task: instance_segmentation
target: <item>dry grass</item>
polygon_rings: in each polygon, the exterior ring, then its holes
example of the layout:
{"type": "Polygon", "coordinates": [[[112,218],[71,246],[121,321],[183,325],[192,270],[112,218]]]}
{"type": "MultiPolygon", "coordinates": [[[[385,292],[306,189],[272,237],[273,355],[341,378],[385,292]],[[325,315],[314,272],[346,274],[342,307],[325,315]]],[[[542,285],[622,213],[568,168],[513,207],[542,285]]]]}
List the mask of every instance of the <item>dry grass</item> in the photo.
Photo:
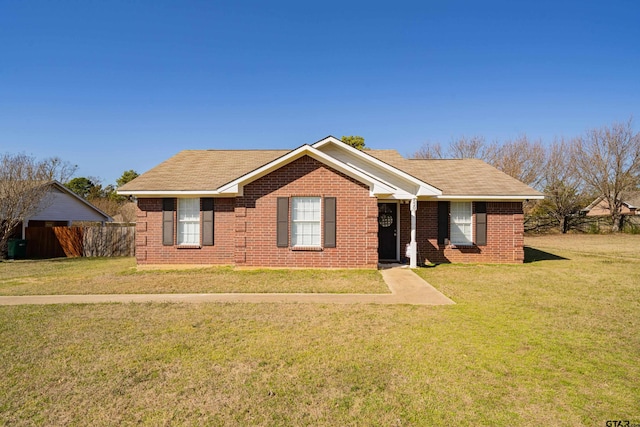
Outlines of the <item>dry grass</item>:
{"type": "Polygon", "coordinates": [[[628,234],[611,234],[607,235],[585,234],[570,234],[564,235],[527,236],[526,241],[527,246],[539,249],[548,249],[558,253],[575,254],[581,258],[592,255],[600,257],[626,259],[638,261],[640,258],[640,236],[628,234]]]}
{"type": "Polygon", "coordinates": [[[443,265],[418,272],[459,304],[445,307],[285,304],[138,304],[19,306],[0,306],[0,425],[365,425],[406,426],[456,425],[482,426],[605,425],[607,420],[620,419],[640,423],[640,273],[639,236],[572,236],[527,238],[529,263],[517,266],[471,265],[443,265]]]}
{"type": "Polygon", "coordinates": [[[264,292],[349,293],[390,293],[388,288],[376,270],[235,270],[229,267],[219,267],[182,270],[160,270],[136,271],[134,258],[77,258],[48,260],[6,262],[0,263],[0,295],[77,294],[168,293],[260,293],[264,292]]]}

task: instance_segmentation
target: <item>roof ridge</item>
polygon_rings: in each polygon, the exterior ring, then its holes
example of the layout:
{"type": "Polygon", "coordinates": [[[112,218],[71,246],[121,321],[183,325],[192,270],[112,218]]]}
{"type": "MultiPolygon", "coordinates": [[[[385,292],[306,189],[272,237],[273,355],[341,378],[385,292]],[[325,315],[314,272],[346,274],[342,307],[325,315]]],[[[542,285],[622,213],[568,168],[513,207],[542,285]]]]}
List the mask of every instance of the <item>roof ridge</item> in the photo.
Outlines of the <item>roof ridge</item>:
{"type": "Polygon", "coordinates": [[[431,161],[479,161],[489,164],[488,163],[482,159],[474,158],[409,158],[405,160],[415,160],[422,161],[426,160],[431,161]]]}
{"type": "Polygon", "coordinates": [[[210,151],[223,152],[221,151],[231,152],[235,152],[258,151],[266,152],[283,151],[293,151],[293,149],[281,148],[283,149],[186,149],[179,151],[182,152],[191,152],[210,151]]]}

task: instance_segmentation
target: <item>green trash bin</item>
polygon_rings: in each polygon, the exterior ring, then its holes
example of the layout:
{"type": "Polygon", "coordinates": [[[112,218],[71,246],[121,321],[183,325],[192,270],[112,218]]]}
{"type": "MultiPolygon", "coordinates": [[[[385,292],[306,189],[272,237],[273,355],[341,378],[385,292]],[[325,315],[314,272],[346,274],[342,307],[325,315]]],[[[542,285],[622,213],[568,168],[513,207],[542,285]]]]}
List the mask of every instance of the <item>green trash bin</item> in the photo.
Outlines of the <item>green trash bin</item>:
{"type": "Polygon", "coordinates": [[[9,239],[8,242],[8,255],[7,253],[9,259],[22,259],[26,258],[27,241],[23,239],[9,239]]]}

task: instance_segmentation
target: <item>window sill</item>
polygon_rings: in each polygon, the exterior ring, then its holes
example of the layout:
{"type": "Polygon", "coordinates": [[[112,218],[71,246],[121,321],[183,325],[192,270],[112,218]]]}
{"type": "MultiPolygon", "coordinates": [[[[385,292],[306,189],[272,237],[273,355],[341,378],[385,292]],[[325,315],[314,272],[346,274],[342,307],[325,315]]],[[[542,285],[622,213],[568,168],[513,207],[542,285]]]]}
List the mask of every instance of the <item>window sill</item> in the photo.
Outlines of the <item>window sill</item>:
{"type": "Polygon", "coordinates": [[[201,246],[199,245],[188,245],[184,244],[186,245],[177,245],[177,249],[201,249],[201,246]]]}
{"type": "Polygon", "coordinates": [[[455,243],[451,242],[449,246],[451,249],[464,248],[471,248],[477,246],[473,243],[455,243]]]}
{"type": "Polygon", "coordinates": [[[293,251],[314,251],[318,252],[323,250],[323,248],[322,247],[306,246],[296,246],[289,248],[293,251]]]}

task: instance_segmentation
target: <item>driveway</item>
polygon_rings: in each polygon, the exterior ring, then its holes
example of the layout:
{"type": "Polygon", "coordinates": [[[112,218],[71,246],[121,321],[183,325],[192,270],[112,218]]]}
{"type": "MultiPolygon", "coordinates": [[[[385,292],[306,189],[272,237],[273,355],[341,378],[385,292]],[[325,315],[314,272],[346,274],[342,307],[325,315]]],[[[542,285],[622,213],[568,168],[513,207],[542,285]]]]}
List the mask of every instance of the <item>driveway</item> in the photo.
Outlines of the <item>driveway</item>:
{"type": "Polygon", "coordinates": [[[395,267],[381,270],[382,275],[391,292],[390,294],[339,294],[307,293],[231,293],[185,294],[105,294],[83,295],[48,295],[26,296],[0,296],[0,305],[91,303],[111,303],[118,302],[122,303],[139,302],[180,302],[201,303],[205,302],[262,303],[314,303],[337,304],[397,304],[420,305],[449,305],[455,303],[421,278],[408,268],[395,267]]]}

